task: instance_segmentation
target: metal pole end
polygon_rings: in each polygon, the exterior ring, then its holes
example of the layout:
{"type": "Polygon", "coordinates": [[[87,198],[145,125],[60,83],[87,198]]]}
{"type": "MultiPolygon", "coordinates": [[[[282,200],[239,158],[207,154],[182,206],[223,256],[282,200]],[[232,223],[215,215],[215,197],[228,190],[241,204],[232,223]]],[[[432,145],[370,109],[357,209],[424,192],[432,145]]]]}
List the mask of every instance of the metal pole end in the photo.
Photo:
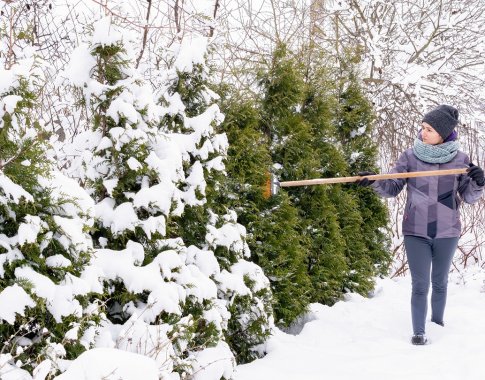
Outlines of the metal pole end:
{"type": "Polygon", "coordinates": [[[274,174],[271,174],[271,195],[274,196],[278,194],[280,187],[280,183],[277,178],[274,174]]]}

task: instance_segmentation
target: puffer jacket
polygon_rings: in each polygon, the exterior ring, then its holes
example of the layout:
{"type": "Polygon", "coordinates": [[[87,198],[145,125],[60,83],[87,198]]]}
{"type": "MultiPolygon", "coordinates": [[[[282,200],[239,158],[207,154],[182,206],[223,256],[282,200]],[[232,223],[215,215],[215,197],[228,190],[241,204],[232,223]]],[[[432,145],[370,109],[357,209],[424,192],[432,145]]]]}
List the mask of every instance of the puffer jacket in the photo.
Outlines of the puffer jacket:
{"type": "MultiPolygon", "coordinates": [[[[479,186],[465,174],[453,175],[381,180],[374,182],[371,186],[378,194],[384,197],[394,197],[398,195],[407,183],[407,200],[402,225],[402,234],[431,238],[442,238],[459,237],[461,233],[461,226],[459,208],[460,202],[474,203],[479,200],[483,192],[483,186],[479,186]]],[[[467,167],[470,161],[468,156],[460,150],[450,162],[439,164],[427,163],[418,159],[411,148],[401,154],[396,164],[390,173],[395,173],[463,168],[467,167]]]]}

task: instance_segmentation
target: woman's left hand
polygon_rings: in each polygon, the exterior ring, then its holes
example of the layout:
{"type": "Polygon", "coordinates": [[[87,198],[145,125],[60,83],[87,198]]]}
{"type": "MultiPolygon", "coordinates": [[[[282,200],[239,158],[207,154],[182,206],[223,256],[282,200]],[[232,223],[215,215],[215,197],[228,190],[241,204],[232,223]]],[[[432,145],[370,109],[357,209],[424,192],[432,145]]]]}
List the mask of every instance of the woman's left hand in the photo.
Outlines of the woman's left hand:
{"type": "Polygon", "coordinates": [[[467,171],[467,175],[473,180],[478,184],[476,185],[482,186],[485,184],[484,173],[483,169],[478,166],[477,166],[472,163],[470,163],[468,168],[467,171]]]}

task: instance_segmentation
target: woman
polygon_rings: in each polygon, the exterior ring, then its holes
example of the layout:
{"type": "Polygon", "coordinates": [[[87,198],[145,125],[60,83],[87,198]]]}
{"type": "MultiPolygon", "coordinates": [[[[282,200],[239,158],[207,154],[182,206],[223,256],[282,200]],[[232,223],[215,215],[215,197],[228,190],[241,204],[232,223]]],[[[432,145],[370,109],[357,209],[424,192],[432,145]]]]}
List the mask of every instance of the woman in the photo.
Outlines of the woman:
{"type": "MultiPolygon", "coordinates": [[[[470,163],[468,155],[460,151],[455,128],[458,124],[458,110],[448,105],[441,105],[424,115],[422,122],[422,129],[412,148],[402,153],[391,173],[460,168],[468,167],[466,174],[372,181],[366,178],[359,181],[360,186],[370,186],[382,197],[396,197],[407,183],[407,200],[403,220],[403,231],[405,248],[412,279],[411,308],[413,331],[411,342],[416,345],[423,345],[427,343],[425,332],[425,323],[427,312],[427,300],[431,274],[432,289],[431,302],[431,321],[444,327],[443,318],[447,294],[448,274],[461,232],[461,227],[458,208],[461,200],[471,204],[477,202],[482,195],[484,184],[484,173],[481,168],[470,163]]],[[[362,176],[376,174],[371,172],[360,172],[362,176]]]]}

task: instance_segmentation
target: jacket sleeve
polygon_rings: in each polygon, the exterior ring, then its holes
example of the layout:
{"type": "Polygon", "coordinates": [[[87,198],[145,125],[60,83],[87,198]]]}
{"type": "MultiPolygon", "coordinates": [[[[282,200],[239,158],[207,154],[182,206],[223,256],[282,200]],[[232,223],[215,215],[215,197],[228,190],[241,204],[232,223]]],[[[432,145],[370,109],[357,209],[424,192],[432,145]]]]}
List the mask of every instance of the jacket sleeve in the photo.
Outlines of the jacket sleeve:
{"type": "MultiPolygon", "coordinates": [[[[384,180],[378,180],[374,182],[371,186],[375,191],[380,196],[388,198],[397,196],[401,192],[404,187],[406,183],[406,179],[388,179],[384,180]]],[[[394,167],[390,171],[389,173],[399,173],[408,172],[408,160],[406,152],[403,152],[399,157],[394,167]]]]}
{"type": "MultiPolygon", "coordinates": [[[[458,181],[459,181],[458,186],[458,192],[463,200],[467,203],[472,204],[477,202],[481,197],[483,193],[484,186],[480,186],[466,174],[460,174],[458,181]]],[[[467,157],[464,162],[468,165],[469,163],[469,158],[467,157]]]]}

